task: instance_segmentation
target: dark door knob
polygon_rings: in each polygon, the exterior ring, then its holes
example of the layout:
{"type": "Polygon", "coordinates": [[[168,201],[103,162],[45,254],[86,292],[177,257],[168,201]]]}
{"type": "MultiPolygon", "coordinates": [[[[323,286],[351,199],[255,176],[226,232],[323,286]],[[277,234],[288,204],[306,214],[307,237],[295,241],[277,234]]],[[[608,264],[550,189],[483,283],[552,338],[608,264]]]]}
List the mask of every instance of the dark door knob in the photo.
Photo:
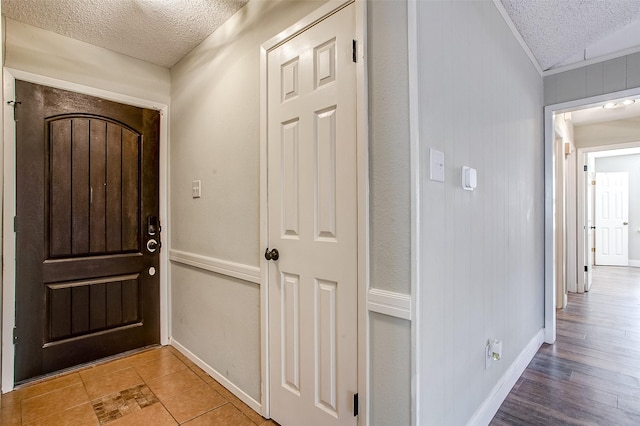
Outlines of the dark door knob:
{"type": "Polygon", "coordinates": [[[274,248],[271,251],[267,248],[265,251],[265,259],[268,260],[272,260],[277,261],[279,258],[279,254],[278,250],[274,248]]]}

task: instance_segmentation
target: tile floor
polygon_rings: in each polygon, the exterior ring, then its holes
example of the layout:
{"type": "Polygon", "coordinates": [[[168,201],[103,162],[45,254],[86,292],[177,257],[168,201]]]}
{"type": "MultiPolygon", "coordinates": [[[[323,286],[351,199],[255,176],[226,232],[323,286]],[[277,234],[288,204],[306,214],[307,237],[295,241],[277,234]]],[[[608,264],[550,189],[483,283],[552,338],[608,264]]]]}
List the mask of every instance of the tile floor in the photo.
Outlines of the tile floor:
{"type": "Polygon", "coordinates": [[[23,387],[1,396],[0,415],[0,426],[41,425],[66,425],[73,426],[108,425],[112,426],[133,425],[139,426],[190,425],[278,426],[275,422],[266,420],[232,394],[173,347],[165,346],[86,368],[23,387]]]}

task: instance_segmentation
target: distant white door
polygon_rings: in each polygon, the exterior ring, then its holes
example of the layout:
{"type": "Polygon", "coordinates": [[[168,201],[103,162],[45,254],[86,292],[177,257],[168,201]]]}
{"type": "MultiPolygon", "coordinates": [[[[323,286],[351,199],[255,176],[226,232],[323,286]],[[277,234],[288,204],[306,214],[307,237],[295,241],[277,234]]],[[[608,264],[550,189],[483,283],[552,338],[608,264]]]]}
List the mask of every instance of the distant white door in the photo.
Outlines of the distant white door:
{"type": "Polygon", "coordinates": [[[269,250],[278,249],[279,258],[269,262],[269,300],[270,416],[283,426],[312,425],[355,425],[354,395],[357,391],[357,221],[355,64],[352,60],[352,43],[355,33],[355,12],[351,4],[269,52],[267,57],[269,250]]]}
{"type": "Polygon", "coordinates": [[[595,223],[593,210],[595,195],[595,187],[594,183],[596,178],[594,170],[595,168],[595,162],[592,160],[587,160],[588,168],[586,190],[586,224],[585,228],[586,232],[585,257],[585,264],[587,267],[584,290],[589,292],[592,282],[592,267],[595,262],[592,249],[595,249],[595,234],[593,231],[595,228],[595,223]]]}
{"type": "Polygon", "coordinates": [[[628,218],[629,178],[627,172],[613,172],[609,173],[596,173],[596,264],[605,265],[628,266],[628,218]]]}

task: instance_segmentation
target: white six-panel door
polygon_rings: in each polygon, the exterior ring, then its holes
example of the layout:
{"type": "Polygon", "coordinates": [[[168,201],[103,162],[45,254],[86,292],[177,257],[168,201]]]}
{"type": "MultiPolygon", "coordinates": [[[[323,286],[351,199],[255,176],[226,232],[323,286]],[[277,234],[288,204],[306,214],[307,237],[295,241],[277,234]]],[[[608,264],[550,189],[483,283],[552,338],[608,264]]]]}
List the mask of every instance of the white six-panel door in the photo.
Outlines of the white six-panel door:
{"type": "Polygon", "coordinates": [[[354,5],[351,4],[269,52],[267,57],[268,137],[268,183],[269,249],[278,249],[280,259],[269,262],[269,304],[270,416],[283,426],[310,425],[354,425],[353,396],[357,389],[357,239],[356,118],[355,64],[352,60],[352,43],[355,31],[354,5]]]}
{"type": "Polygon", "coordinates": [[[587,160],[588,167],[585,198],[586,200],[586,228],[585,226],[586,235],[584,247],[585,251],[585,260],[584,264],[587,268],[584,286],[584,291],[589,291],[592,283],[592,267],[595,262],[594,255],[591,251],[591,248],[595,248],[595,232],[592,231],[595,229],[595,221],[592,207],[595,199],[595,185],[593,185],[596,179],[594,170],[595,168],[595,164],[593,160],[587,160]]]}
{"type": "Polygon", "coordinates": [[[628,214],[629,192],[629,177],[627,172],[616,172],[602,173],[598,172],[596,176],[596,219],[596,265],[605,265],[628,266],[628,214]]]}

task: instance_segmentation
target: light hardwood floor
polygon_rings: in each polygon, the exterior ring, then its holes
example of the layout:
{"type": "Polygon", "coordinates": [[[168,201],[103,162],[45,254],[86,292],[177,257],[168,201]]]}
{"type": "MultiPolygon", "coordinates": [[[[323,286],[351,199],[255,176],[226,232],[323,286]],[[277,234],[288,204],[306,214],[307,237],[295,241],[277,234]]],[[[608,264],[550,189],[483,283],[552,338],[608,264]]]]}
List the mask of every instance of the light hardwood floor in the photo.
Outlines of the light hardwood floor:
{"type": "Polygon", "coordinates": [[[569,293],[567,309],[557,311],[557,340],[555,344],[542,346],[504,402],[491,423],[496,426],[503,425],[640,425],[640,268],[610,267],[598,266],[593,269],[593,284],[589,293],[579,294],[569,293]]]}

